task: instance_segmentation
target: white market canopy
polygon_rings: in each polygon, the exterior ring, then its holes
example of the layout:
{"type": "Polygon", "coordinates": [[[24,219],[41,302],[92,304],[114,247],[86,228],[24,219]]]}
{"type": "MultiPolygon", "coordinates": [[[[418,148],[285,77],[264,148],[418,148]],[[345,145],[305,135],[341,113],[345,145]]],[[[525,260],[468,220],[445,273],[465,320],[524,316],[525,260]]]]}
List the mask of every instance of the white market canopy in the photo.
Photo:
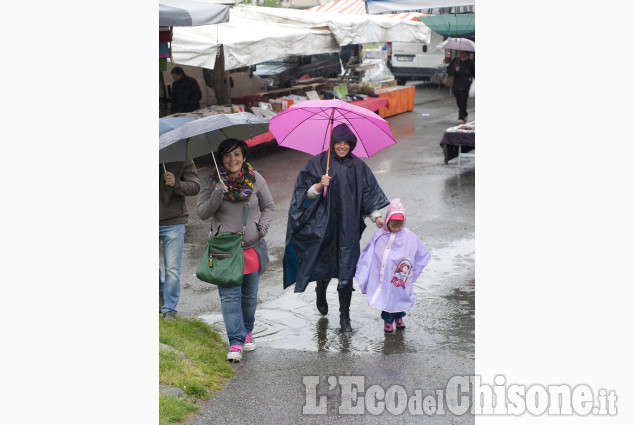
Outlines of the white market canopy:
{"type": "Polygon", "coordinates": [[[232,8],[230,21],[222,24],[193,27],[175,27],[173,33],[172,50],[174,63],[213,69],[219,44],[224,45],[225,69],[230,70],[296,54],[339,52],[342,45],[381,42],[410,42],[421,41],[430,43],[430,29],[419,21],[400,20],[385,16],[354,16],[336,13],[326,13],[303,10],[246,6],[238,5],[232,8]]]}
{"type": "Polygon", "coordinates": [[[159,26],[194,26],[214,24],[227,22],[230,18],[229,5],[218,3],[207,3],[191,0],[159,0],[159,26]]]}
{"type": "Polygon", "coordinates": [[[366,0],[366,11],[370,14],[396,13],[410,11],[431,14],[436,14],[443,13],[442,9],[453,8],[450,13],[474,12],[475,0],[366,0]]]}
{"type": "Polygon", "coordinates": [[[311,10],[301,10],[295,9],[243,6],[234,8],[232,15],[238,14],[242,16],[274,23],[282,23],[303,26],[309,28],[319,28],[326,27],[330,29],[340,46],[352,44],[359,44],[383,42],[430,42],[430,29],[419,21],[395,19],[389,16],[373,15],[355,15],[333,12],[323,12],[311,10]]]}
{"type": "Polygon", "coordinates": [[[172,49],[174,62],[179,64],[213,69],[218,51],[218,45],[222,43],[225,57],[225,69],[228,70],[256,64],[294,54],[319,53],[326,53],[339,51],[340,47],[328,28],[312,29],[291,25],[267,23],[261,20],[250,19],[235,15],[233,11],[230,21],[224,24],[193,27],[175,27],[173,32],[172,49]]]}

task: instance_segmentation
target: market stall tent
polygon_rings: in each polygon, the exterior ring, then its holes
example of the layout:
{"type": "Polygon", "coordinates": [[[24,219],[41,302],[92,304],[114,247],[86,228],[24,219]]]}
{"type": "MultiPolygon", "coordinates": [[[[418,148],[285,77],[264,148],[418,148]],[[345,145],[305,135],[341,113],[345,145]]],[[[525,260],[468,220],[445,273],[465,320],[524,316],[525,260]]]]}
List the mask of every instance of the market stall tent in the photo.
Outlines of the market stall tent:
{"type": "Polygon", "coordinates": [[[207,3],[191,0],[159,0],[159,26],[194,26],[214,24],[227,22],[230,17],[229,8],[229,4],[213,3],[207,3]]]}
{"type": "Polygon", "coordinates": [[[325,13],[288,9],[236,5],[232,10],[230,21],[222,24],[193,27],[175,27],[172,45],[172,52],[175,63],[213,69],[219,45],[223,45],[225,64],[225,69],[230,70],[292,55],[327,53],[340,51],[342,45],[390,41],[430,41],[430,29],[419,21],[399,20],[384,16],[349,16],[336,13],[325,13]]]}
{"type": "MultiPolygon", "coordinates": [[[[230,0],[218,0],[212,3],[189,0],[159,0],[159,68],[160,100],[160,115],[167,113],[167,105],[168,93],[162,71],[168,71],[173,63],[173,27],[187,27],[225,23],[230,19],[230,5],[234,2],[230,0]]],[[[207,104],[207,90],[203,89],[201,102],[207,104]]],[[[202,88],[206,86],[201,72],[197,79],[202,88]]]]}
{"type": "Polygon", "coordinates": [[[341,13],[324,12],[292,9],[244,6],[233,9],[232,16],[241,16],[273,23],[282,23],[312,28],[328,28],[333,34],[340,46],[351,44],[361,44],[381,42],[430,42],[430,29],[418,20],[396,19],[389,16],[375,15],[353,15],[341,13]]]}
{"type": "Polygon", "coordinates": [[[213,69],[215,64],[216,56],[219,50],[219,45],[223,45],[225,64],[225,69],[229,70],[251,65],[294,54],[304,54],[308,51],[315,53],[326,53],[339,51],[340,47],[329,28],[312,28],[267,22],[261,19],[251,19],[235,14],[232,9],[232,15],[229,22],[217,25],[209,25],[194,27],[175,27],[172,44],[174,63],[213,69]]]}
{"type": "Polygon", "coordinates": [[[420,16],[419,19],[434,31],[442,35],[455,37],[468,35],[475,33],[475,14],[471,13],[458,13],[456,14],[430,15],[420,16]]]}

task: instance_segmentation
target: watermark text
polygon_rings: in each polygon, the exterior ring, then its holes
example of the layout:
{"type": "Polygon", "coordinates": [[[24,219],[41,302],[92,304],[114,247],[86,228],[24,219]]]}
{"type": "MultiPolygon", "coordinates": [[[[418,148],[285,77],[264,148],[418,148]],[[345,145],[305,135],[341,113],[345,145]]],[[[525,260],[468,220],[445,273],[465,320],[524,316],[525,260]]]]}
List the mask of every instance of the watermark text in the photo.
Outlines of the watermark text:
{"type": "Polygon", "coordinates": [[[326,385],[329,392],[339,392],[338,413],[344,415],[380,415],[386,412],[396,416],[406,413],[412,415],[444,415],[448,413],[458,416],[467,414],[478,415],[513,415],[518,416],[528,413],[532,415],[604,415],[613,416],[617,414],[617,396],[614,391],[603,389],[595,392],[588,385],[580,384],[574,386],[565,384],[553,385],[534,384],[530,385],[508,384],[503,375],[496,375],[493,384],[483,383],[480,376],[455,376],[448,380],[445,388],[432,390],[425,394],[423,389],[408,389],[398,384],[383,386],[376,384],[368,385],[364,376],[343,375],[322,377],[310,375],[302,378],[305,389],[305,403],[303,407],[303,414],[312,415],[325,415],[328,411],[327,395],[323,393],[326,385]]]}

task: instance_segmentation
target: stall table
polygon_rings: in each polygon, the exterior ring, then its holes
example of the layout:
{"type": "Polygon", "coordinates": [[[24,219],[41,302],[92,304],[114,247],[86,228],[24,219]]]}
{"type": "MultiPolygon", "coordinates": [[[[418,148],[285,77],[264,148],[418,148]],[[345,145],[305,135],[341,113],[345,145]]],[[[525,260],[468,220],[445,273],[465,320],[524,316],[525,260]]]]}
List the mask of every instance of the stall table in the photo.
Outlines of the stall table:
{"type": "Polygon", "coordinates": [[[414,108],[415,86],[397,86],[395,87],[389,87],[377,90],[375,92],[379,97],[388,99],[388,105],[379,109],[378,114],[380,117],[385,118],[405,112],[412,111],[414,108]]]}
{"type": "Polygon", "coordinates": [[[459,158],[458,164],[460,171],[461,157],[466,156],[474,157],[474,154],[466,155],[465,154],[475,149],[475,121],[473,121],[468,123],[455,126],[447,129],[442,137],[440,144],[444,154],[444,164],[448,164],[449,161],[457,157],[459,158]]]}
{"type": "Polygon", "coordinates": [[[278,89],[265,92],[258,93],[251,96],[266,97],[273,95],[279,95],[285,93],[290,93],[296,91],[300,91],[304,92],[307,90],[317,90],[317,88],[326,84],[325,82],[320,82],[316,83],[306,84],[297,85],[286,88],[278,89]]]}
{"type": "Polygon", "coordinates": [[[382,108],[388,107],[389,103],[389,99],[378,97],[367,97],[366,99],[348,102],[353,105],[363,107],[371,111],[376,112],[382,108]]]}

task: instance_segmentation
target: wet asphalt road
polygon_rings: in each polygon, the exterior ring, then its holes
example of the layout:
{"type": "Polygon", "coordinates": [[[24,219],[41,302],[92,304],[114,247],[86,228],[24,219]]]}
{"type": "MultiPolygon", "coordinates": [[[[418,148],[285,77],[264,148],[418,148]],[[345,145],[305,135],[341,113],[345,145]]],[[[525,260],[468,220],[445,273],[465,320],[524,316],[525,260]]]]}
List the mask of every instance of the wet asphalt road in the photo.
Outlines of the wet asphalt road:
{"type": "MultiPolygon", "coordinates": [[[[311,156],[269,144],[250,151],[248,160],[266,179],[274,198],[276,213],[267,238],[271,262],[267,271],[261,276],[254,336],[258,349],[244,354],[244,361],[236,367],[238,372],[226,388],[204,404],[200,413],[187,422],[192,425],[236,422],[269,424],[328,423],[402,424],[407,423],[470,424],[475,422],[472,415],[452,415],[444,402],[444,413],[431,415],[421,412],[417,404],[402,411],[387,400],[383,409],[383,397],[370,398],[369,388],[398,392],[397,401],[437,394],[437,390],[444,390],[451,376],[474,374],[475,198],[475,158],[464,158],[459,172],[456,158],[445,166],[439,142],[445,129],[456,124],[458,108],[448,89],[417,85],[414,111],[387,118],[398,143],[365,160],[389,199],[399,197],[406,210],[406,226],[422,240],[432,254],[431,261],[414,285],[419,299],[404,319],[406,330],[384,335],[380,311],[369,307],[360,291],[354,292],[351,310],[353,333],[345,336],[339,332],[338,305],[334,279],[328,289],[329,314],[323,319],[315,307],[314,283],[309,284],[306,293],[294,294],[293,287],[282,290],[282,261],[288,206],[297,173],[311,156]],[[358,395],[362,414],[339,413],[340,407],[347,408],[341,394],[348,385],[338,385],[342,375],[364,379],[358,395]],[[317,409],[317,396],[325,396],[326,410],[317,414],[303,414],[303,407],[317,409]],[[303,385],[315,381],[319,385],[303,385]]],[[[178,311],[181,316],[202,318],[224,335],[224,330],[216,287],[197,280],[194,274],[211,224],[196,217],[196,197],[188,198],[190,219],[186,229],[184,256],[181,274],[182,288],[178,311]]],[[[362,236],[361,247],[365,246],[376,228],[369,226],[362,236]]],[[[469,99],[469,120],[475,120],[474,99],[469,99]]],[[[200,173],[205,172],[206,158],[197,161],[200,173]]]]}

